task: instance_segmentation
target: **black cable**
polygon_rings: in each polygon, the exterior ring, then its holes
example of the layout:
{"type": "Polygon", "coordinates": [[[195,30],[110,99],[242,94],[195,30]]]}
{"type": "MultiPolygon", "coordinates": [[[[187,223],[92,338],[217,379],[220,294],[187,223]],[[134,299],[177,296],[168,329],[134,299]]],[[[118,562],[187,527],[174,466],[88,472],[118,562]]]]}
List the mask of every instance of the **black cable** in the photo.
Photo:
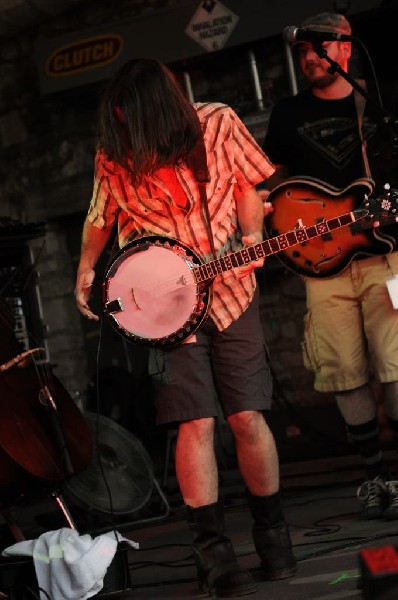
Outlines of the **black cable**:
{"type": "Polygon", "coordinates": [[[99,370],[103,331],[103,324],[104,320],[102,316],[100,320],[99,336],[99,340],[97,348],[96,361],[96,428],[95,435],[98,465],[108,494],[112,529],[115,535],[116,541],[118,541],[118,538],[116,528],[116,517],[114,511],[112,493],[107,480],[100,453],[100,435],[99,428],[100,406],[99,374],[99,370]]]}
{"type": "Polygon", "coordinates": [[[28,596],[24,594],[22,599],[20,592],[28,591],[30,595],[28,595],[36,600],[41,600],[39,592],[40,593],[44,594],[47,600],[52,600],[48,593],[42,587],[38,586],[34,588],[27,584],[18,584],[13,586],[10,590],[10,600],[28,600],[28,596]]]}
{"type": "Polygon", "coordinates": [[[380,107],[384,109],[379,83],[377,78],[373,61],[366,47],[366,46],[360,39],[356,38],[356,40],[360,45],[367,59],[372,73],[373,79],[375,85],[377,96],[378,101],[380,105],[380,107]]]}
{"type": "MultiPolygon", "coordinates": [[[[385,532],[384,534],[380,534],[363,538],[359,538],[351,539],[345,543],[323,551],[318,551],[311,554],[305,557],[297,559],[299,563],[300,562],[311,559],[316,558],[320,556],[329,554],[338,550],[343,550],[352,546],[356,546],[360,543],[362,544],[382,539],[388,537],[397,537],[398,533],[388,533],[388,536],[385,532]]],[[[330,541],[325,540],[325,543],[330,541]]],[[[319,541],[316,542],[319,544],[319,541]]]]}
{"type": "MultiPolygon", "coordinates": [[[[104,484],[106,488],[109,500],[110,516],[110,521],[111,529],[114,535],[117,544],[115,556],[116,557],[119,550],[122,552],[124,550],[120,550],[120,544],[118,532],[116,526],[116,516],[114,510],[112,492],[109,485],[101,458],[100,447],[100,425],[99,421],[100,413],[100,401],[99,378],[99,370],[103,336],[103,328],[104,318],[100,317],[99,339],[97,348],[96,361],[96,423],[95,440],[97,451],[97,456],[98,464],[104,484]]],[[[130,583],[130,576],[128,562],[122,557],[123,564],[124,590],[129,589],[130,583]]]]}
{"type": "MultiPolygon", "coordinates": [[[[39,585],[38,589],[40,593],[44,594],[47,599],[48,600],[52,600],[48,593],[41,587],[39,585]]],[[[40,596],[39,599],[40,600],[40,596]]],[[[36,599],[36,596],[35,597],[36,599]]]]}

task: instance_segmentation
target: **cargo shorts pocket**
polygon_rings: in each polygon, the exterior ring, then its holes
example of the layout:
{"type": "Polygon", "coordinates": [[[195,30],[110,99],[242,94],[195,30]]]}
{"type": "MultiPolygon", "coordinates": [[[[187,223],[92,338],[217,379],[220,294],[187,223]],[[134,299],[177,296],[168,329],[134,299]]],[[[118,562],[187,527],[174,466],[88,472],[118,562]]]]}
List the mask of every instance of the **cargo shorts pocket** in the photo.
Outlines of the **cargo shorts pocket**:
{"type": "Polygon", "coordinates": [[[159,384],[164,384],[172,382],[172,378],[170,373],[170,369],[167,368],[167,354],[161,349],[155,349],[151,348],[149,352],[148,363],[148,373],[154,381],[159,384]]]}

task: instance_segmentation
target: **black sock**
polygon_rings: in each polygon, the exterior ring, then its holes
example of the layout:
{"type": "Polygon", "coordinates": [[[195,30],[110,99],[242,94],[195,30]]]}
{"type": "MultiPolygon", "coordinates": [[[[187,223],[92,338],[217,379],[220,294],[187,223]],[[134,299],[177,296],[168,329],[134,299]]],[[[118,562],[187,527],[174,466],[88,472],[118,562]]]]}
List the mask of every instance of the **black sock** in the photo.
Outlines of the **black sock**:
{"type": "MultiPolygon", "coordinates": [[[[393,419],[389,417],[387,417],[388,424],[392,432],[393,436],[392,441],[396,452],[398,455],[398,420],[393,419]]],[[[397,475],[397,465],[394,466],[395,475],[397,475]]]]}
{"type": "Polygon", "coordinates": [[[362,458],[365,466],[367,478],[372,479],[378,476],[386,477],[387,471],[384,461],[379,436],[379,429],[377,419],[372,420],[359,425],[347,425],[348,432],[355,447],[362,458]]]}

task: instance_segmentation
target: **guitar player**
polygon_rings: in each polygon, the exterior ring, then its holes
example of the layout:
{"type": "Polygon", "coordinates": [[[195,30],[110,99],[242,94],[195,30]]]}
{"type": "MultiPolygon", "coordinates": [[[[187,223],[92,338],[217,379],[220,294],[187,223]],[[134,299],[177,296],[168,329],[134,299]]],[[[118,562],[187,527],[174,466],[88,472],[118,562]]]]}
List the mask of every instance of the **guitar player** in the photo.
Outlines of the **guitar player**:
{"type": "MultiPolygon", "coordinates": [[[[398,253],[396,249],[397,224],[384,227],[381,221],[368,229],[369,242],[363,252],[357,247],[355,234],[347,228],[333,235],[346,259],[337,272],[311,272],[311,262],[304,277],[307,297],[307,313],[305,318],[303,349],[305,366],[314,373],[314,386],[317,391],[333,393],[351,439],[363,460],[365,477],[357,492],[361,507],[361,517],[365,519],[398,519],[398,477],[394,468],[386,464],[380,442],[376,402],[371,386],[372,376],[376,377],[381,385],[384,412],[393,433],[394,444],[398,450],[398,316],[397,301],[398,253]],[[356,250],[350,250],[350,242],[356,250]]],[[[291,44],[308,87],[294,96],[281,99],[273,108],[262,148],[277,168],[276,174],[266,182],[266,189],[273,190],[281,180],[286,184],[293,178],[312,178],[335,190],[344,190],[357,180],[366,178],[372,186],[374,196],[386,193],[385,184],[389,184],[393,192],[397,185],[397,158],[394,154],[393,133],[376,112],[369,100],[365,103],[362,96],[332,65],[337,64],[347,74],[354,38],[343,41],[330,33],[351,37],[351,26],[343,15],[335,13],[321,13],[305,20],[298,31],[302,33],[285,41],[291,44]]],[[[306,210],[312,204],[303,201],[300,217],[307,227],[306,210]]],[[[332,253],[333,243],[323,242],[322,257],[332,253]]],[[[309,242],[308,247],[316,251],[317,246],[309,242]]],[[[273,215],[279,210],[276,202],[273,215]]]]}

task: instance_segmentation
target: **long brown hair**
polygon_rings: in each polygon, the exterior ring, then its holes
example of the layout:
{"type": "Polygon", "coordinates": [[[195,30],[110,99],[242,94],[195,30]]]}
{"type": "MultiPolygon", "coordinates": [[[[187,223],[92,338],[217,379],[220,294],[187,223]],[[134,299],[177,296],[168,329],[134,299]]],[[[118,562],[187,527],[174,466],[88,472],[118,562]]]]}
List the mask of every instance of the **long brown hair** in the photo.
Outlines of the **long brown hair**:
{"type": "Polygon", "coordinates": [[[106,88],[99,106],[99,126],[98,144],[100,149],[112,160],[131,172],[133,183],[139,183],[143,175],[151,175],[161,166],[185,161],[200,135],[200,126],[195,110],[184,94],[170,70],[164,65],[154,59],[133,59],[125,64],[115,75],[106,88]]]}

